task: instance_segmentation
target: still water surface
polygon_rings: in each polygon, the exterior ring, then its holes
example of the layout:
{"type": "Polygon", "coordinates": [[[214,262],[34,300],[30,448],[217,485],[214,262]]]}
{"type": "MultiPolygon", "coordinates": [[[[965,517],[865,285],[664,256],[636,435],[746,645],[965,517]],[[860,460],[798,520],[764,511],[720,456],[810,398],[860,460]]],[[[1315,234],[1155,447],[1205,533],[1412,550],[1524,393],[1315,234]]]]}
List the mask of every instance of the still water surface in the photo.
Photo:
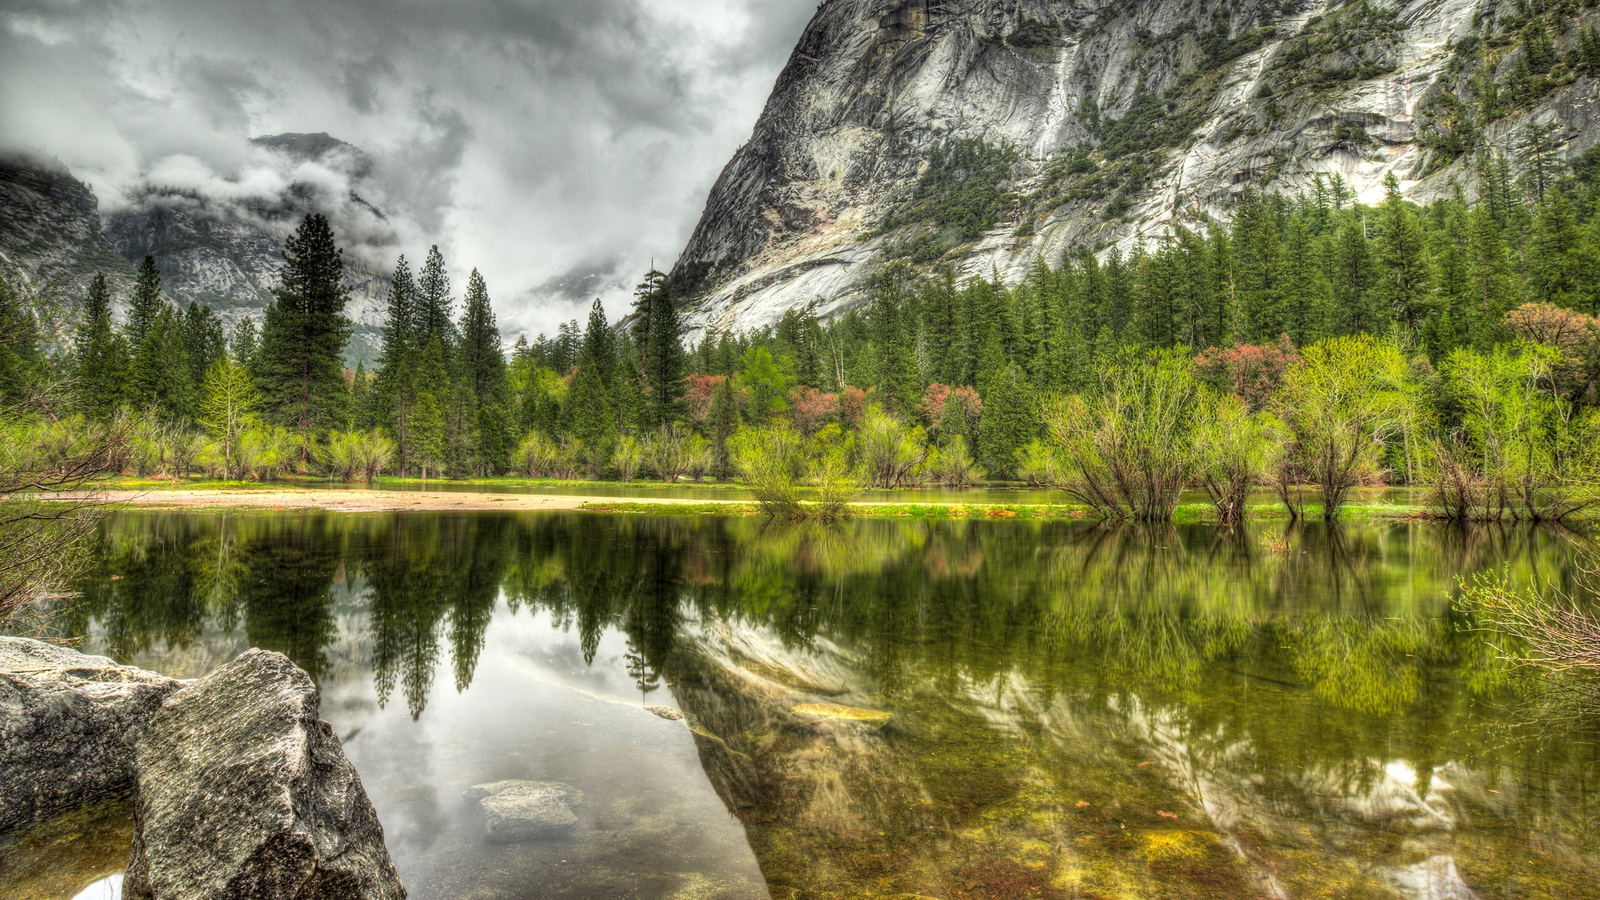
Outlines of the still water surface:
{"type": "MultiPolygon", "coordinates": [[[[578,514],[485,515],[187,514],[127,512],[105,524],[99,562],[63,630],[87,636],[82,649],[182,677],[200,676],[253,645],[285,652],[319,680],[324,705],[382,818],[391,851],[413,898],[1428,898],[1600,898],[1600,753],[1593,733],[1528,725],[1487,637],[1450,612],[1457,577],[1501,569],[1518,583],[1570,583],[1578,567],[1575,540],[1557,532],[1464,531],[1413,522],[1304,527],[1115,529],[1075,523],[857,521],[838,529],[782,528],[751,519],[625,518],[578,514]],[[473,785],[508,779],[564,782],[585,794],[570,837],[510,845],[486,841],[481,810],[464,796],[473,785]],[[682,722],[659,717],[645,707],[681,710],[682,722]]],[[[119,870],[126,853],[126,810],[0,850],[0,896],[67,898],[119,870]]]]}

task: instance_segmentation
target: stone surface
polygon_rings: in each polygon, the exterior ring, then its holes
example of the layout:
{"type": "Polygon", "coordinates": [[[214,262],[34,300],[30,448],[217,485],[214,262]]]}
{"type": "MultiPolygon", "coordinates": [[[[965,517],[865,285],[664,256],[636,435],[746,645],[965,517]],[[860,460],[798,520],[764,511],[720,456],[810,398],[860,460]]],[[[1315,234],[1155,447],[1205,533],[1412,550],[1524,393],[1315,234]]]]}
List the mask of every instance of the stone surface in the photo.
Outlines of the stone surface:
{"type": "Polygon", "coordinates": [[[96,657],[26,639],[0,637],[0,833],[35,824],[97,800],[130,794],[134,784],[135,748],[161,701],[181,686],[180,682],[96,657]]]}
{"type": "Polygon", "coordinates": [[[571,833],[578,821],[572,807],[583,803],[583,792],[564,783],[520,781],[513,780],[475,786],[466,794],[469,800],[477,799],[485,817],[485,835],[489,840],[499,842],[517,842],[560,837],[571,833]]]}
{"type": "Polygon", "coordinates": [[[680,711],[674,708],[665,706],[648,706],[644,708],[649,712],[658,717],[670,721],[682,721],[685,715],[680,711]]]}
{"type": "Polygon", "coordinates": [[[319,695],[309,676],[280,654],[252,650],[228,665],[168,696],[154,713],[137,753],[136,838],[123,895],[130,900],[397,900],[406,896],[384,844],[382,828],[358,777],[329,725],[319,720],[319,695]]]}

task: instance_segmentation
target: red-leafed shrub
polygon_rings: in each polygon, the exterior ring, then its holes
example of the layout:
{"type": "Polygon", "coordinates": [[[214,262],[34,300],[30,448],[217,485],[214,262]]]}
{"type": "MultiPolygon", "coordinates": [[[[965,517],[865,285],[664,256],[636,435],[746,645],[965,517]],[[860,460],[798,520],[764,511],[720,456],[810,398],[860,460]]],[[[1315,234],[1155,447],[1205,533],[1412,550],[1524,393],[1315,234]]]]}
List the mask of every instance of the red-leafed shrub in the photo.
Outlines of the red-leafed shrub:
{"type": "Polygon", "coordinates": [[[694,375],[689,378],[687,398],[690,419],[697,424],[703,424],[710,412],[713,397],[718,387],[728,379],[724,376],[712,375],[694,375]]]}
{"type": "Polygon", "coordinates": [[[840,397],[836,394],[822,392],[806,386],[802,386],[789,393],[789,409],[792,425],[804,435],[809,437],[829,422],[837,419],[840,408],[840,397]]]}
{"type": "Polygon", "coordinates": [[[1260,411],[1281,384],[1285,373],[1300,357],[1289,338],[1284,335],[1276,345],[1238,345],[1231,347],[1213,347],[1195,357],[1194,364],[1197,376],[1203,381],[1220,390],[1234,393],[1243,399],[1252,411],[1260,411]]]}

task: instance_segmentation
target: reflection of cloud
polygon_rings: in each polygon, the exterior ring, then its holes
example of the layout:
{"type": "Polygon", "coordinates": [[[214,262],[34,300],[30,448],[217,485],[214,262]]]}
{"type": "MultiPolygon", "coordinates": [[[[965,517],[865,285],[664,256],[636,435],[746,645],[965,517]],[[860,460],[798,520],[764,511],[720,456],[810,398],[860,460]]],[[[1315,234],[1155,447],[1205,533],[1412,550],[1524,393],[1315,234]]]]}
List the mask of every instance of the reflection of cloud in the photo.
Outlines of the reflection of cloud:
{"type": "Polygon", "coordinates": [[[328,132],[372,154],[373,178],[360,195],[386,213],[410,257],[438,242],[462,284],[470,267],[482,269],[508,323],[549,332],[572,313],[571,304],[534,294],[519,308],[524,293],[586,261],[615,258],[630,287],[654,258],[669,262],[681,249],[720,168],[745,138],[796,38],[815,8],[814,0],[469,0],[448,4],[394,4],[371,0],[247,3],[207,0],[82,0],[72,3],[11,0],[0,11],[0,148],[35,147],[59,157],[101,194],[128,200],[148,177],[236,196],[282,173],[245,140],[259,134],[328,132]]]}

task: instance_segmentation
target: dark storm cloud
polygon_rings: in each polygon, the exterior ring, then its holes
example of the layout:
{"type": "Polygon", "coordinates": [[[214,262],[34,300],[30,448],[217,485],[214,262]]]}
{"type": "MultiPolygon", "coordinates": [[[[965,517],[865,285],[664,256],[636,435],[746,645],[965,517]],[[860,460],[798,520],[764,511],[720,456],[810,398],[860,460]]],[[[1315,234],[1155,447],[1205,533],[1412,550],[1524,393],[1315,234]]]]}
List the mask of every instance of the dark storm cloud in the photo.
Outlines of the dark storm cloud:
{"type": "Polygon", "coordinates": [[[681,247],[721,166],[744,139],[816,0],[460,0],[456,2],[137,0],[0,0],[0,148],[34,148],[55,155],[95,184],[110,205],[157,172],[164,182],[240,195],[267,189],[293,175],[246,143],[253,135],[324,131],[365,149],[376,164],[362,195],[385,211],[412,256],[437,241],[459,271],[478,266],[488,278],[508,328],[550,328],[578,305],[550,294],[547,307],[514,299],[545,283],[630,284],[652,260],[667,264],[681,247]],[[584,272],[589,260],[606,260],[607,272],[584,272]]]}

